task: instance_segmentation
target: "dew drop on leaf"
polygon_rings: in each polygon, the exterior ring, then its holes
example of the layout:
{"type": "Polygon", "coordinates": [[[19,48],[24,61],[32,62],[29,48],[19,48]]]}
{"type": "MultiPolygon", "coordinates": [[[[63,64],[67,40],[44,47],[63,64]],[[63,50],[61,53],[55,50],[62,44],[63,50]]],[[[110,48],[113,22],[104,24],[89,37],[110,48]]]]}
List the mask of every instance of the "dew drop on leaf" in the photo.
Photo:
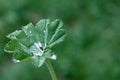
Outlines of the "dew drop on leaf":
{"type": "Polygon", "coordinates": [[[51,59],[56,60],[57,58],[57,56],[56,55],[53,55],[52,54],[51,59]]]}
{"type": "Polygon", "coordinates": [[[44,52],[43,53],[43,49],[42,46],[40,42],[38,42],[34,43],[30,48],[31,53],[32,52],[34,56],[42,56],[44,52]]]}
{"type": "Polygon", "coordinates": [[[20,61],[21,60],[14,59],[12,60],[16,63],[19,63],[20,61]]]}

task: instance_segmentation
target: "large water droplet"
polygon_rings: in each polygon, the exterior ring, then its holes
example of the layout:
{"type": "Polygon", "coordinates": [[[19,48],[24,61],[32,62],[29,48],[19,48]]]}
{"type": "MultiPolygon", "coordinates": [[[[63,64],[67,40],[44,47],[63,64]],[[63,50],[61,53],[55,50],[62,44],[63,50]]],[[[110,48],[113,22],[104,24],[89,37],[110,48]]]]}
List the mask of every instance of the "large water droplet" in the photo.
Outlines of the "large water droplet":
{"type": "Polygon", "coordinates": [[[32,52],[34,56],[42,56],[43,54],[43,50],[42,46],[40,42],[38,42],[34,43],[30,48],[31,53],[32,52]]]}

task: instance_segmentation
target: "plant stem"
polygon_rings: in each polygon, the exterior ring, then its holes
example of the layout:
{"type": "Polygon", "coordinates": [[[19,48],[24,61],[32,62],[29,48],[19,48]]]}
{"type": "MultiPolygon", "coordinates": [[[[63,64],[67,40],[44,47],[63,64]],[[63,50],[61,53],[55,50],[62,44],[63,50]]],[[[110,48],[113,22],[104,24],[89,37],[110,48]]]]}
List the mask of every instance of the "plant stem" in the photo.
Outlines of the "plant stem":
{"type": "Polygon", "coordinates": [[[50,73],[51,76],[53,80],[57,80],[57,78],[52,66],[49,61],[50,60],[46,60],[46,64],[50,73]]]}

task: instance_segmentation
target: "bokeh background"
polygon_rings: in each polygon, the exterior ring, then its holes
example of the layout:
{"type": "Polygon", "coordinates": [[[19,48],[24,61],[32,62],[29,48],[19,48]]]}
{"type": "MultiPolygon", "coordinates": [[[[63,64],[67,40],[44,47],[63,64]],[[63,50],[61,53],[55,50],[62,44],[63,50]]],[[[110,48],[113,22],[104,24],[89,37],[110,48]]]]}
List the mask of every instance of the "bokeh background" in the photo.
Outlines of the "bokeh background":
{"type": "Polygon", "coordinates": [[[56,73],[59,80],[120,80],[120,0],[0,0],[0,80],[51,80],[51,78],[48,72],[46,65],[44,65],[40,68],[37,68],[33,66],[30,62],[26,62],[17,64],[12,63],[12,54],[6,53],[3,50],[5,44],[9,41],[6,37],[6,35],[12,32],[17,29],[21,29],[21,26],[23,26],[31,22],[35,24],[37,22],[41,19],[46,18],[53,20],[57,18],[57,19],[61,19],[64,23],[64,28],[67,32],[67,36],[65,40],[62,44],[60,44],[53,48],[59,58],[55,61],[51,61],[56,73]]]}

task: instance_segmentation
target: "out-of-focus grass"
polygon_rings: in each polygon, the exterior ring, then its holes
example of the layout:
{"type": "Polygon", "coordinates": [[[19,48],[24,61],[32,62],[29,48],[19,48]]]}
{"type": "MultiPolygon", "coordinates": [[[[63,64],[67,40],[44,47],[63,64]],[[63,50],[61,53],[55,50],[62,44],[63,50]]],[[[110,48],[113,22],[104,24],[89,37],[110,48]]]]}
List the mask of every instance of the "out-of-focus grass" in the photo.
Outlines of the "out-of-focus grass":
{"type": "Polygon", "coordinates": [[[25,25],[31,22],[35,23],[40,19],[44,18],[48,18],[52,19],[59,18],[63,21],[65,25],[64,26],[67,32],[67,37],[65,41],[61,44],[60,43],[57,47],[53,48],[58,56],[57,60],[52,62],[53,66],[54,67],[58,77],[61,80],[119,80],[120,78],[119,76],[120,72],[120,35],[120,0],[66,0],[39,0],[41,1],[35,0],[1,0],[0,3],[0,80],[35,80],[49,80],[50,78],[49,74],[47,72],[45,65],[42,68],[38,69],[33,66],[29,63],[14,64],[11,60],[11,54],[4,53],[3,48],[6,43],[9,40],[5,37],[8,33],[12,32],[17,29],[20,29],[20,27],[25,25]]]}

